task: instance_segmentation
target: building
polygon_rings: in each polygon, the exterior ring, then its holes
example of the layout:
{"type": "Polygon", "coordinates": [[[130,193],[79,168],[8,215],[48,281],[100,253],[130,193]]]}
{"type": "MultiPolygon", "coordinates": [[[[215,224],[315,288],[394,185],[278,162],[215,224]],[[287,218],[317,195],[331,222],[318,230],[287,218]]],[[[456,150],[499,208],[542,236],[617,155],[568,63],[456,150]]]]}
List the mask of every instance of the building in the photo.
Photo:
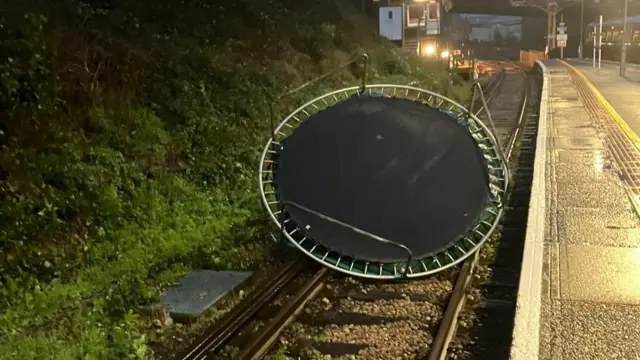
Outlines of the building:
{"type": "Polygon", "coordinates": [[[442,20],[447,19],[444,5],[438,0],[389,0],[378,2],[380,36],[384,36],[397,43],[409,51],[414,51],[423,56],[448,56],[446,44],[441,40],[441,35],[447,24],[442,20]]]}

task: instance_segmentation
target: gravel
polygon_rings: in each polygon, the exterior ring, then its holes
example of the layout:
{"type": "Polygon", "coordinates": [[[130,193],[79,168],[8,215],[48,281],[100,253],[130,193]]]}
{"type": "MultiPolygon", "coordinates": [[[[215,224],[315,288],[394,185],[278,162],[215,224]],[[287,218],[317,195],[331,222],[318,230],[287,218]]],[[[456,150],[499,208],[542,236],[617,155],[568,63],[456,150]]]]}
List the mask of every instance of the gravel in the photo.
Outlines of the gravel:
{"type": "Polygon", "coordinates": [[[428,331],[421,329],[420,324],[415,321],[399,321],[392,324],[367,326],[349,325],[340,327],[333,325],[327,327],[324,332],[325,341],[369,345],[369,347],[351,358],[360,360],[399,359],[413,359],[418,352],[431,344],[432,338],[428,331]]]}
{"type": "MultiPolygon", "coordinates": [[[[452,282],[443,277],[408,282],[371,284],[361,283],[348,279],[329,281],[328,290],[312,301],[305,309],[306,319],[315,318],[325,311],[363,314],[374,317],[384,317],[389,320],[383,324],[368,325],[354,324],[340,325],[334,324],[324,325],[296,323],[296,331],[288,331],[285,340],[289,343],[305,343],[312,346],[312,342],[356,344],[367,346],[357,354],[343,355],[339,359],[374,360],[415,359],[418,354],[422,355],[427,353],[442,316],[446,302],[453,287],[452,282]],[[362,301],[349,298],[336,299],[336,294],[344,294],[352,291],[367,293],[382,292],[392,292],[402,294],[400,299],[382,299],[374,301],[362,301]],[[408,294],[428,295],[429,301],[411,301],[408,294]]],[[[331,355],[319,355],[316,359],[331,359],[331,355]]],[[[290,354],[295,358],[300,355],[295,353],[290,354]]]]}

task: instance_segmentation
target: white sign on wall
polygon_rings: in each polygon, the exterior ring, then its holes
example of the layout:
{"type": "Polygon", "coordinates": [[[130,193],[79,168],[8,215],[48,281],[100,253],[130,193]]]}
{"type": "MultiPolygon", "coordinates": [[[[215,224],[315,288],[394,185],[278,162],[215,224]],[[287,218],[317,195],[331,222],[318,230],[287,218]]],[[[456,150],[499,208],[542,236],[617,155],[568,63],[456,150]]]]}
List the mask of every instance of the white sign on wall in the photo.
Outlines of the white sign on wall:
{"type": "Polygon", "coordinates": [[[385,37],[391,40],[402,40],[403,30],[402,7],[396,6],[391,7],[379,7],[379,31],[380,35],[385,37]]]}

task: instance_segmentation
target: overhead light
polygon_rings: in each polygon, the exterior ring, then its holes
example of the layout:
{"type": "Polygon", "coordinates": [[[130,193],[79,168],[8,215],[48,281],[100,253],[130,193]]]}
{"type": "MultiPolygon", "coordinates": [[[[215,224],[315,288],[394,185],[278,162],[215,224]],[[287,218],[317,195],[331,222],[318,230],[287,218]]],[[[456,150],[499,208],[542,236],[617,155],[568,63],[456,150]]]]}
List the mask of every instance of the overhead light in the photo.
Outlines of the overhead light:
{"type": "Polygon", "coordinates": [[[441,52],[441,57],[444,58],[448,58],[449,56],[449,51],[447,50],[445,50],[441,52]]]}

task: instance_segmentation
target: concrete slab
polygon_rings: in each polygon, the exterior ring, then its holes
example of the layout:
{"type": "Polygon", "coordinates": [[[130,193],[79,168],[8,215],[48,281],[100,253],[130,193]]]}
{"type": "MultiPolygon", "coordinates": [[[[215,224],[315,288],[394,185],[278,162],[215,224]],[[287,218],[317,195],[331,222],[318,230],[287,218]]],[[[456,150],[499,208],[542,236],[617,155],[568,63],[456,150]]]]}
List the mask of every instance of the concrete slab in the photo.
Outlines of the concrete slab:
{"type": "Polygon", "coordinates": [[[631,203],[624,189],[620,184],[620,180],[613,178],[613,176],[600,180],[584,178],[585,179],[579,179],[574,176],[570,176],[566,178],[560,178],[560,174],[556,173],[557,185],[557,199],[559,208],[564,208],[571,207],[615,209],[617,208],[626,209],[631,209],[631,203]]]}
{"type": "Polygon", "coordinates": [[[557,149],[582,149],[599,150],[603,150],[604,146],[603,142],[599,138],[587,137],[565,136],[561,136],[557,137],[554,137],[554,147],[557,149]]]}
{"type": "Polygon", "coordinates": [[[612,168],[612,157],[605,151],[600,150],[594,151],[589,151],[565,149],[556,149],[554,152],[554,157],[555,163],[571,166],[582,166],[590,168],[594,170],[594,172],[600,173],[612,168]]]}
{"type": "Polygon", "coordinates": [[[640,222],[634,212],[628,209],[576,208],[565,208],[563,209],[558,209],[557,220],[557,241],[562,244],[590,245],[595,246],[636,247],[640,247],[640,222]]]}
{"type": "Polygon", "coordinates": [[[596,181],[601,181],[617,177],[617,173],[613,168],[612,163],[604,157],[604,152],[600,151],[586,151],[564,150],[555,150],[556,160],[554,164],[554,170],[558,178],[563,179],[588,179],[596,181]],[[565,152],[569,152],[581,157],[569,162],[560,159],[565,152]]]}
{"type": "Polygon", "coordinates": [[[640,359],[640,323],[636,320],[640,318],[640,306],[618,305],[555,300],[544,304],[543,312],[550,320],[550,326],[544,328],[548,334],[545,338],[549,340],[549,348],[540,353],[546,355],[543,359],[556,360],[612,360],[616,359],[625,360],[640,359]]]}
{"type": "Polygon", "coordinates": [[[172,316],[185,317],[196,317],[213,305],[236,287],[246,280],[253,273],[249,272],[225,271],[202,270],[188,274],[182,279],[177,286],[170,287],[162,296],[162,300],[172,316]]]}
{"type": "Polygon", "coordinates": [[[560,277],[560,297],[563,299],[589,301],[608,303],[640,304],[640,249],[636,248],[632,249],[622,248],[560,244],[558,256],[560,277]]]}
{"type": "Polygon", "coordinates": [[[560,110],[570,109],[583,108],[583,104],[579,102],[577,98],[574,100],[568,100],[565,98],[561,99],[563,100],[558,100],[553,103],[554,108],[554,112],[556,112],[560,110]]]}
{"type": "Polygon", "coordinates": [[[584,138],[597,139],[598,134],[595,129],[587,125],[562,124],[563,125],[555,126],[554,131],[555,135],[559,138],[567,138],[571,137],[578,138],[584,138]]]}

